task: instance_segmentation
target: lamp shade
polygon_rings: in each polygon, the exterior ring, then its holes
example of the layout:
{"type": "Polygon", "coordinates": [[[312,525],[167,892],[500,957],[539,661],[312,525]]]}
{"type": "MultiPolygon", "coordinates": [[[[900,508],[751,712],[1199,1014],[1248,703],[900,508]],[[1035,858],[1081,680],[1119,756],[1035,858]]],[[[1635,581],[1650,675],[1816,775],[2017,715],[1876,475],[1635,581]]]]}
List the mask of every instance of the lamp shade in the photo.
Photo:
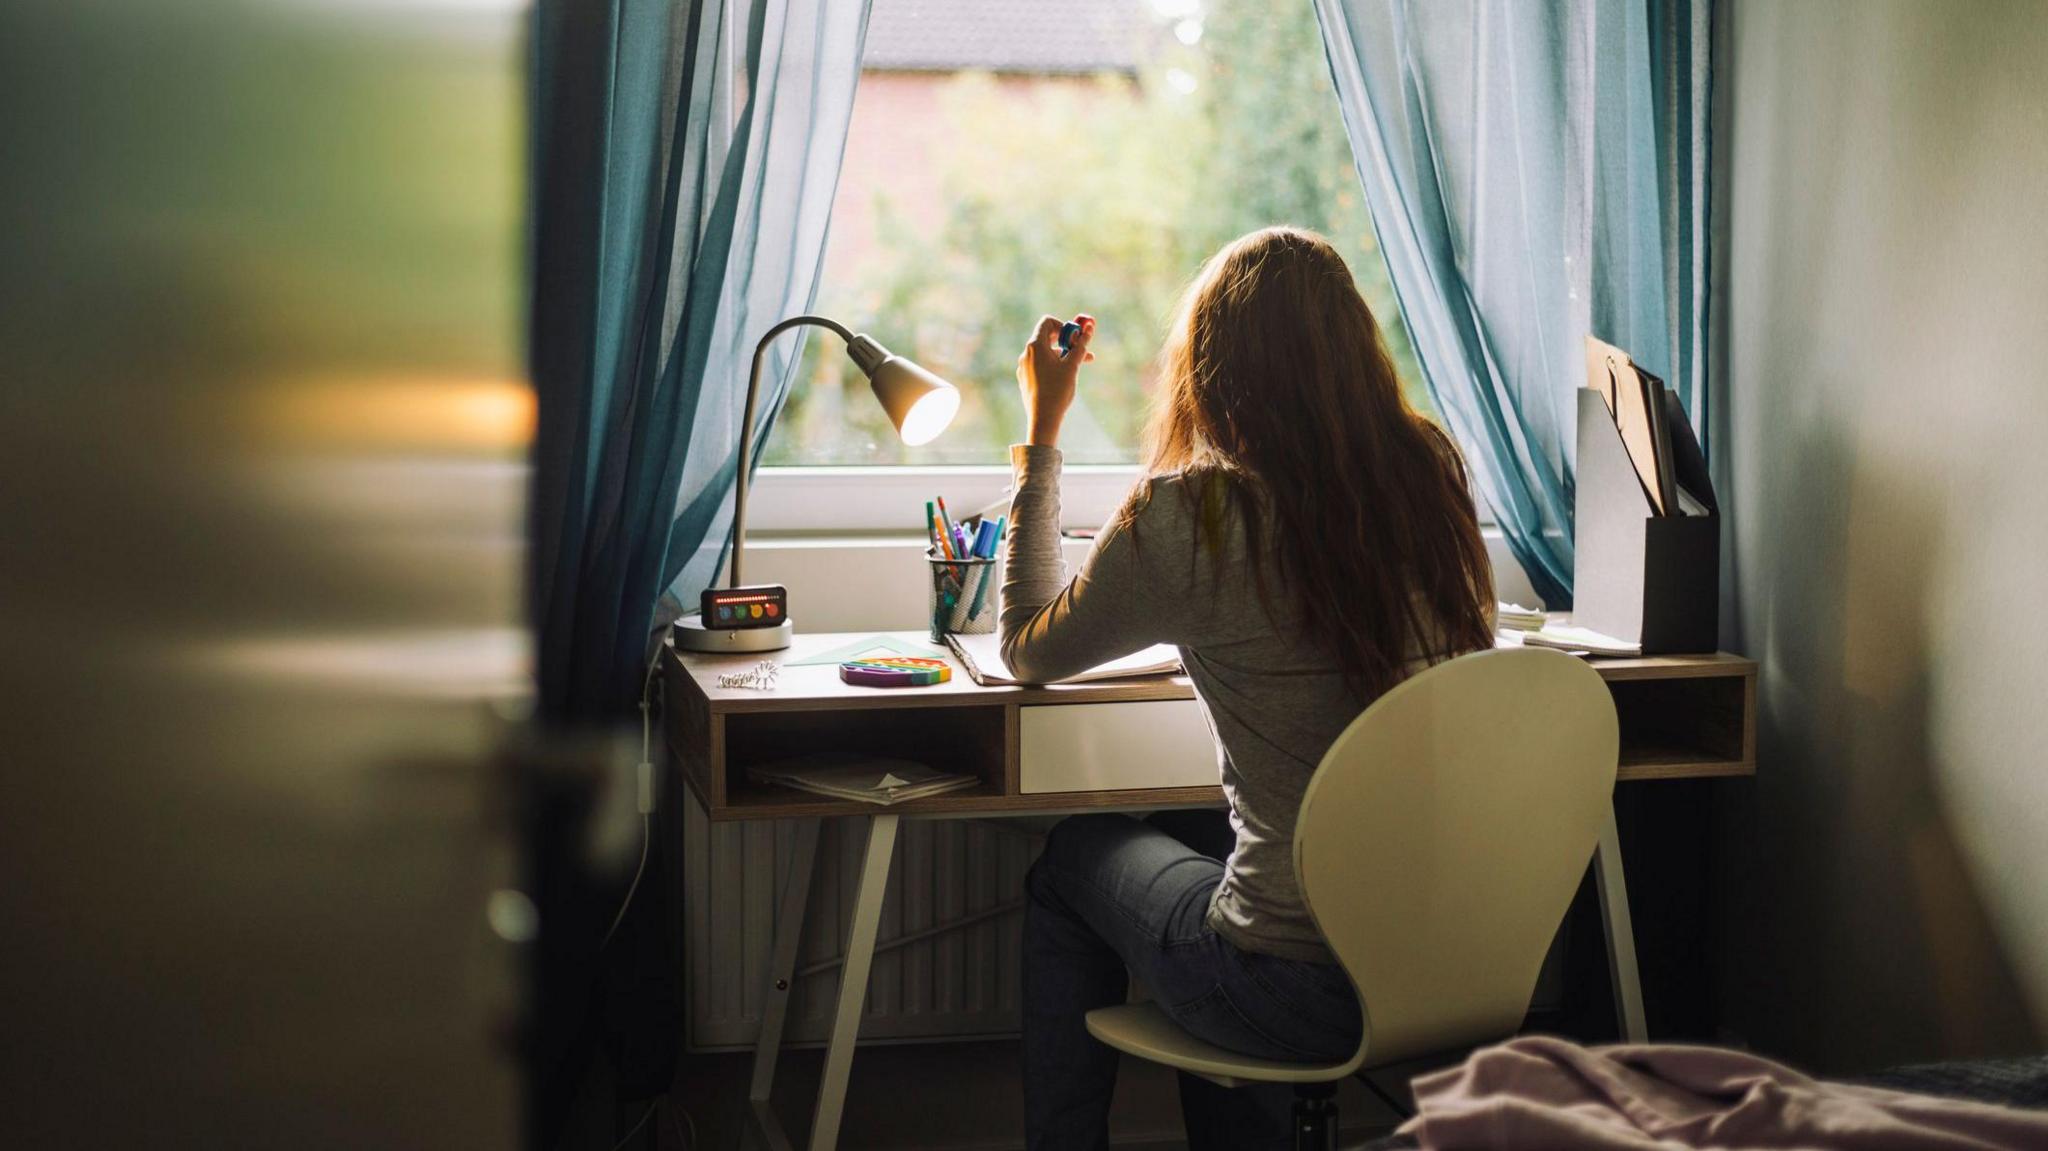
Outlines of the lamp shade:
{"type": "Polygon", "coordinates": [[[868,378],[873,392],[907,446],[922,446],[937,437],[950,423],[959,409],[960,394],[953,385],[906,358],[897,356],[863,333],[848,342],[848,354],[868,378]]]}

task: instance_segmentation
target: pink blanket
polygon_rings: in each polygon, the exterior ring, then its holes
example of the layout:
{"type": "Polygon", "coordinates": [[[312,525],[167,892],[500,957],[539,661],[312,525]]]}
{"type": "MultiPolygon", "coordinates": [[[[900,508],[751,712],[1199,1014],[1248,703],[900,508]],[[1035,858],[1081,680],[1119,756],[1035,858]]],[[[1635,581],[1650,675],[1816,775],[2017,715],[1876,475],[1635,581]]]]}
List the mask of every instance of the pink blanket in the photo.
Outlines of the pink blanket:
{"type": "Polygon", "coordinates": [[[1728,1049],[1669,1045],[1615,1046],[1589,1049],[1558,1038],[1524,1037],[1478,1051],[1460,1067],[1416,1078],[1417,1115],[1402,1128],[1428,1151],[1679,1151],[1683,1149],[1822,1149],[1829,1151],[2048,1151],[2048,1111],[2029,1111],[1818,1081],[1754,1055],[1728,1049]]]}

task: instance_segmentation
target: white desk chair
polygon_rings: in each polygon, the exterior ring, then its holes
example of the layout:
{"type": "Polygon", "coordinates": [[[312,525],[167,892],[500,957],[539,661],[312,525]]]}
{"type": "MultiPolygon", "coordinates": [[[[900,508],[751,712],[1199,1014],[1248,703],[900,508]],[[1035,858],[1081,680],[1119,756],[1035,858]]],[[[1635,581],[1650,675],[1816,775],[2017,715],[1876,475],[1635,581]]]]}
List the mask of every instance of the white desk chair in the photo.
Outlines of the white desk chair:
{"type": "Polygon", "coordinates": [[[1579,660],[1558,652],[1526,649],[1476,653],[1437,665],[1394,687],[1364,712],[1333,742],[1306,791],[1296,829],[1294,860],[1304,901],[1360,995],[1366,1027],[1358,1052],[1341,1064],[1297,1064],[1253,1058],[1203,1043],[1184,1032],[1153,1002],[1099,1009],[1086,1016],[1089,1033],[1114,1048],[1233,1087],[1249,1082],[1295,1083],[1296,1148],[1335,1147],[1335,1083],[1356,1071],[1507,1037],[1523,1020],[1543,961],[1609,816],[1618,758],[1618,726],[1613,700],[1599,675],[1579,660]]]}

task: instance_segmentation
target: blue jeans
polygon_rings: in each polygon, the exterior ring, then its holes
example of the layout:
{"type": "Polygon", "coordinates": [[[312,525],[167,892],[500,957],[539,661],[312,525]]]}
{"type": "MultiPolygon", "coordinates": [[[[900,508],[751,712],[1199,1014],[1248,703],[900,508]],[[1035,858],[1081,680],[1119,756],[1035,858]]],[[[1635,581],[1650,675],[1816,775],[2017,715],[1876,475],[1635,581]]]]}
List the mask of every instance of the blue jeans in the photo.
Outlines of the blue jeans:
{"type": "MultiPolygon", "coordinates": [[[[1233,840],[1222,812],[1163,812],[1144,822],[1121,813],[1072,816],[1056,826],[1028,876],[1023,951],[1023,1072],[1028,1148],[1054,1151],[1103,1148],[1119,1053],[1086,1034],[1085,1013],[1126,1001],[1130,972],[1183,1029],[1206,1042],[1248,1055],[1295,1062],[1340,1062],[1355,1053],[1362,1033],[1362,1012],[1342,968],[1243,951],[1217,935],[1207,922],[1207,911],[1233,840]]],[[[1184,1072],[1179,1081],[1189,1149],[1291,1147],[1292,1088],[1283,1084],[1226,1089],[1184,1072]]]]}

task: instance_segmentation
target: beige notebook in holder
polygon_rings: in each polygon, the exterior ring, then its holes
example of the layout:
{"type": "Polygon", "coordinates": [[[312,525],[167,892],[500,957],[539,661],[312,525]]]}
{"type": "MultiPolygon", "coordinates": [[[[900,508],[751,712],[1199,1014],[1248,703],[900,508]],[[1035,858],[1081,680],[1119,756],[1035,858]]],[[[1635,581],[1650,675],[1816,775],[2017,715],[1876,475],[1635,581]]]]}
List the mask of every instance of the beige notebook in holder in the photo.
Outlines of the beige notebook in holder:
{"type": "Polygon", "coordinates": [[[1587,340],[1588,388],[1602,396],[1655,515],[1679,514],[1673,479],[1671,440],[1666,420],[1665,385],[1661,379],[1635,365],[1624,351],[1588,335],[1587,340]]]}

